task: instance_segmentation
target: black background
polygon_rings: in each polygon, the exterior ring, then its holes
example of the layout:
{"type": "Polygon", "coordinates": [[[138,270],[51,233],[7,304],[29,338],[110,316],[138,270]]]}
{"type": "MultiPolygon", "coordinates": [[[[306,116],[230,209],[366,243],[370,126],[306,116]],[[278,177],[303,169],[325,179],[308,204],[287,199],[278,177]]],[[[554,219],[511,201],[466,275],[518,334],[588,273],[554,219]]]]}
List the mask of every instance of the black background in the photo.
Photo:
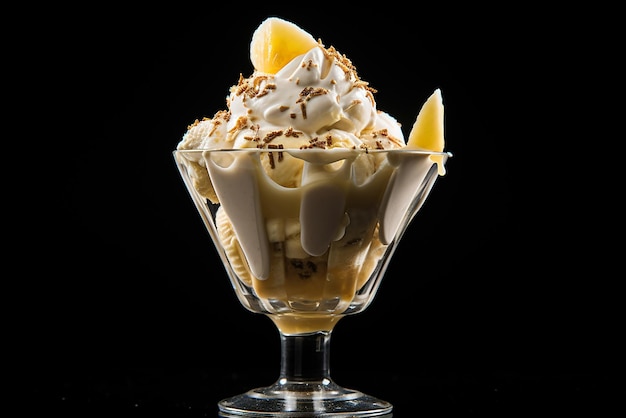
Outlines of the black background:
{"type": "Polygon", "coordinates": [[[21,215],[8,257],[17,264],[10,277],[19,277],[11,319],[27,401],[21,408],[81,416],[215,416],[217,400],[276,380],[279,366],[279,335],[268,318],[247,312],[237,301],[208,236],[175,168],[172,153],[189,123],[224,108],[229,86],[252,71],[247,52],[252,32],[267,15],[287,18],[348,56],[377,93],[378,107],[397,117],[407,135],[422,104],[435,88],[442,88],[446,121],[446,148],[454,155],[402,242],[373,304],[363,313],[340,320],[333,334],[331,369],[337,383],[376,395],[395,404],[394,416],[482,416],[492,413],[597,411],[625,395],[623,382],[613,383],[618,373],[617,336],[623,329],[613,252],[603,247],[609,230],[591,208],[603,207],[601,185],[608,174],[615,135],[608,135],[614,51],[607,43],[615,36],[611,10],[547,10],[527,4],[502,8],[416,4],[409,9],[386,5],[267,5],[250,8],[238,4],[194,5],[180,3],[135,9],[102,3],[83,10],[52,7],[29,12],[17,36],[32,35],[27,45],[11,43],[8,85],[20,92],[13,103],[15,141],[8,141],[20,164],[10,172],[23,190],[18,208],[21,215]]]}

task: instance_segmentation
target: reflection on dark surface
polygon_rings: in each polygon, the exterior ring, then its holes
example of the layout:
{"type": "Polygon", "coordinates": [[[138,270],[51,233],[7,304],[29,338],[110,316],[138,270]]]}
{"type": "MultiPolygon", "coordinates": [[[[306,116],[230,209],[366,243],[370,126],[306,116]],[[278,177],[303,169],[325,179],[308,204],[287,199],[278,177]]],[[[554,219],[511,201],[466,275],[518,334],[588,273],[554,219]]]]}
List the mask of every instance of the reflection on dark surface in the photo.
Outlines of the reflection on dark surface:
{"type": "MultiPolygon", "coordinates": [[[[28,412],[64,417],[198,417],[217,416],[217,401],[224,397],[239,393],[256,384],[268,383],[250,374],[242,376],[220,376],[203,369],[150,368],[140,369],[111,368],[106,370],[84,370],[80,372],[50,371],[44,376],[31,374],[27,394],[31,401],[27,406],[28,412]]],[[[438,376],[409,378],[393,372],[379,382],[374,382],[366,376],[342,376],[341,379],[363,383],[361,388],[392,402],[394,406],[393,416],[397,418],[421,416],[483,416],[495,413],[510,416],[519,413],[535,414],[536,412],[561,414],[567,412],[600,412],[607,409],[615,399],[623,399],[624,393],[619,387],[611,386],[608,380],[581,375],[542,377],[504,375],[480,378],[473,376],[438,376]]]]}

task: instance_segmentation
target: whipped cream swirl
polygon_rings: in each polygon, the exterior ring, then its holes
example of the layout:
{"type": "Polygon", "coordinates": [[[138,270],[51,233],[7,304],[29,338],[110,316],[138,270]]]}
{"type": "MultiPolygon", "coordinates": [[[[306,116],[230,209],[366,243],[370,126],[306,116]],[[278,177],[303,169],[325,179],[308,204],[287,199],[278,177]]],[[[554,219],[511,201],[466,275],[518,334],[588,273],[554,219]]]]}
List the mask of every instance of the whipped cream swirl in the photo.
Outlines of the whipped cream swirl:
{"type": "Polygon", "coordinates": [[[400,125],[395,118],[377,109],[373,94],[375,90],[359,77],[351,62],[332,47],[326,48],[320,45],[293,60],[274,75],[255,71],[250,78],[241,77],[236,85],[232,86],[227,101],[228,109],[219,111],[211,118],[206,118],[191,125],[179,144],[178,149],[288,148],[293,149],[319,148],[324,149],[333,148],[392,149],[405,147],[405,141],[400,125]]]}

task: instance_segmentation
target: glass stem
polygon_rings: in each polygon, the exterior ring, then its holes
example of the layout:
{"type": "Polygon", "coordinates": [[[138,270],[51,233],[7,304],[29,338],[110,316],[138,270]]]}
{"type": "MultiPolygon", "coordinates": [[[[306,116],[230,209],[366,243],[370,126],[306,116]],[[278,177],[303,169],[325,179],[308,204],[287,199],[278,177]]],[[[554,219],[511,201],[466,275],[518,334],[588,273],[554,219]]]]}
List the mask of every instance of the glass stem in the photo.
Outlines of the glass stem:
{"type": "Polygon", "coordinates": [[[324,331],[302,335],[288,335],[280,334],[281,340],[281,363],[280,378],[281,382],[330,382],[330,373],[329,362],[331,331],[324,331]]]}

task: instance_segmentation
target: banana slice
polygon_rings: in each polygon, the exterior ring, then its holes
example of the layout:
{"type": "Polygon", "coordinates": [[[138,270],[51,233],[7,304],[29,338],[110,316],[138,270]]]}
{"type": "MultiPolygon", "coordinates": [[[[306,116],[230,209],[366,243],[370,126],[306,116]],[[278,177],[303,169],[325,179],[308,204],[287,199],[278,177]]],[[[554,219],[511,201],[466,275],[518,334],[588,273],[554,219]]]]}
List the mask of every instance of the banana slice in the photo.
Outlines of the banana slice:
{"type": "Polygon", "coordinates": [[[245,283],[249,286],[252,286],[252,276],[244,255],[234,231],[230,220],[221,206],[217,211],[215,220],[219,238],[225,251],[231,267],[237,276],[245,283]]]}
{"type": "Polygon", "coordinates": [[[263,21],[253,34],[250,49],[250,58],[254,68],[258,71],[272,74],[276,73],[294,58],[307,52],[318,45],[318,42],[308,33],[293,23],[276,17],[270,17],[263,21]]]}
{"type": "MultiPolygon", "coordinates": [[[[423,105],[410,132],[407,143],[407,148],[420,149],[424,149],[437,152],[442,152],[445,146],[444,129],[444,108],[440,89],[436,89],[423,105]]],[[[445,167],[442,155],[435,155],[430,157],[433,162],[437,163],[439,176],[445,175],[445,167]]]]}

